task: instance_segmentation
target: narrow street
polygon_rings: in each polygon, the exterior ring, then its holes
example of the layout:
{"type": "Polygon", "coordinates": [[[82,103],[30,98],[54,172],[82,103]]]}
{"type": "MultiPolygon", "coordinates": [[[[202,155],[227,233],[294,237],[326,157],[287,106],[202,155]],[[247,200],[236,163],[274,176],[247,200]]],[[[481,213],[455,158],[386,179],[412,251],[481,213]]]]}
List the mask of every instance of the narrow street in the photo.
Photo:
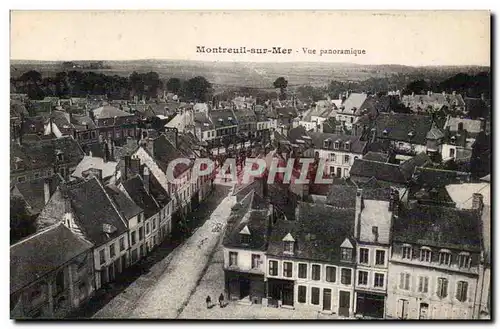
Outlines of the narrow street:
{"type": "Polygon", "coordinates": [[[172,319],[178,317],[194,292],[214,252],[222,237],[225,225],[235,202],[235,198],[229,194],[215,210],[210,217],[189,239],[174,252],[165,272],[154,285],[144,292],[143,296],[139,299],[131,312],[127,314],[127,318],[172,319]]]}
{"type": "MultiPolygon", "coordinates": [[[[174,258],[189,244],[193,237],[178,237],[173,237],[171,241],[165,241],[152,252],[138,263],[131,267],[125,270],[117,280],[106,287],[98,291],[92,299],[82,308],[68,317],[73,319],[82,318],[119,318],[128,317],[137,305],[139,300],[153,287],[163,278],[169,276],[172,269],[168,266],[174,258]]],[[[216,185],[210,196],[194,211],[189,216],[195,221],[197,226],[203,225],[210,217],[212,213],[220,204],[223,199],[228,195],[230,188],[225,186],[216,185]]]]}

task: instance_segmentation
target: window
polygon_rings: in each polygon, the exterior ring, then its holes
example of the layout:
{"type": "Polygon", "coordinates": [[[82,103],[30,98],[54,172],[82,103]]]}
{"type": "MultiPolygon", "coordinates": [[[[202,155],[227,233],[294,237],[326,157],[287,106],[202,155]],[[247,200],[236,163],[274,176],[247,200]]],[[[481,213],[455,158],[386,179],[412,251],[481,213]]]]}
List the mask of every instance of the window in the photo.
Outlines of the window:
{"type": "Polygon", "coordinates": [[[403,259],[407,259],[411,260],[412,258],[412,250],[411,246],[403,246],[402,249],[402,257],[403,259]]]}
{"type": "Polygon", "coordinates": [[[448,267],[451,263],[451,253],[447,251],[441,251],[439,254],[439,264],[442,265],[448,265],[448,267]]]}
{"type": "Polygon", "coordinates": [[[64,270],[62,270],[58,272],[56,276],[56,295],[60,293],[64,290],[65,284],[65,279],[64,270]]]}
{"type": "Polygon", "coordinates": [[[312,280],[319,281],[321,276],[321,266],[319,265],[314,264],[313,266],[312,264],[312,280]]]}
{"type": "Polygon", "coordinates": [[[290,262],[284,262],[283,265],[283,273],[284,277],[292,277],[292,265],[294,265],[290,262]]]}
{"type": "Polygon", "coordinates": [[[384,286],[385,276],[383,273],[375,273],[374,276],[374,287],[381,288],[385,287],[384,286]]]}
{"type": "Polygon", "coordinates": [[[103,249],[99,251],[100,263],[101,265],[105,263],[105,253],[104,249],[103,249]]]}
{"type": "Polygon", "coordinates": [[[449,151],[449,157],[454,157],[455,155],[455,149],[451,148],[449,151]]]}
{"type": "Polygon", "coordinates": [[[139,241],[142,241],[143,239],[144,234],[144,230],[143,227],[140,227],[138,233],[139,231],[138,235],[139,233],[139,241]]]}
{"type": "Polygon", "coordinates": [[[408,273],[400,273],[400,284],[399,288],[405,290],[410,290],[410,274],[408,273]]]}
{"type": "Polygon", "coordinates": [[[136,243],[136,232],[132,232],[131,235],[131,245],[135,245],[136,243]]]}
{"type": "Polygon", "coordinates": [[[307,288],[306,286],[298,286],[298,302],[300,303],[304,303],[306,302],[307,288]]]}
{"type": "Polygon", "coordinates": [[[368,283],[368,272],[364,271],[359,271],[358,274],[358,285],[367,285],[368,283]]]}
{"type": "Polygon", "coordinates": [[[336,268],[331,266],[326,266],[326,281],[329,282],[335,282],[336,280],[336,268]]]}
{"type": "Polygon", "coordinates": [[[320,289],[315,287],[312,287],[311,292],[311,304],[315,305],[319,305],[320,297],[320,289]]]}
{"type": "Polygon", "coordinates": [[[329,161],[330,160],[332,162],[336,162],[336,154],[334,153],[330,153],[329,161]]]}
{"type": "Polygon", "coordinates": [[[249,244],[250,242],[250,235],[245,234],[241,234],[240,236],[241,240],[241,243],[244,244],[249,244]]]}
{"type": "Polygon", "coordinates": [[[342,269],[341,272],[341,283],[343,284],[350,285],[352,281],[352,273],[351,269],[342,269]]]}
{"type": "Polygon", "coordinates": [[[285,241],[284,244],[284,251],[287,253],[294,253],[294,242],[292,241],[285,241]]]}
{"type": "Polygon", "coordinates": [[[23,176],[21,176],[17,178],[17,181],[19,182],[23,182],[27,179],[23,176]]]}
{"type": "Polygon", "coordinates": [[[428,291],[429,279],[430,278],[421,276],[420,278],[419,276],[418,292],[423,293],[427,293],[428,291]]]}
{"type": "Polygon", "coordinates": [[[278,274],[278,262],[273,260],[270,260],[269,263],[269,275],[273,276],[277,276],[278,274]]]}
{"type": "Polygon", "coordinates": [[[141,223],[142,221],[143,214],[141,213],[139,213],[138,216],[138,223],[141,223]]]}
{"type": "Polygon", "coordinates": [[[238,253],[236,252],[229,252],[229,266],[237,266],[237,261],[238,253]]]}
{"type": "Polygon", "coordinates": [[[458,258],[458,264],[460,268],[469,268],[470,266],[471,259],[469,255],[470,254],[462,253],[461,253],[458,258]]]}
{"type": "Polygon", "coordinates": [[[445,278],[438,278],[437,282],[438,282],[437,292],[437,296],[440,298],[444,298],[447,297],[448,293],[448,280],[445,278]]]}
{"type": "Polygon", "coordinates": [[[124,237],[121,237],[119,241],[120,249],[120,251],[123,251],[125,248],[125,242],[124,237]]]}
{"type": "Polygon", "coordinates": [[[299,263],[298,266],[298,277],[306,279],[307,277],[307,264],[303,263],[299,263]]]}
{"type": "Polygon", "coordinates": [[[114,243],[110,245],[109,248],[110,254],[110,258],[116,257],[115,256],[115,247],[114,243]]]}
{"type": "Polygon", "coordinates": [[[427,262],[431,262],[431,250],[429,248],[423,247],[420,252],[420,261],[427,262]]]}
{"type": "Polygon", "coordinates": [[[351,261],[352,259],[352,249],[350,248],[341,248],[341,260],[346,261],[351,261]]]}
{"type": "Polygon", "coordinates": [[[260,255],[256,254],[252,254],[252,268],[255,269],[260,267],[260,255]]]}
{"type": "Polygon", "coordinates": [[[365,248],[360,248],[359,261],[359,263],[364,264],[368,264],[369,260],[369,249],[365,248]]]}
{"type": "Polygon", "coordinates": [[[337,142],[334,143],[334,148],[337,149],[339,149],[339,143],[337,142]]]}
{"type": "Polygon", "coordinates": [[[349,155],[345,155],[344,158],[344,163],[349,163],[350,157],[349,155]]]}
{"type": "Polygon", "coordinates": [[[457,285],[456,298],[458,300],[462,302],[464,302],[467,300],[468,284],[467,282],[463,281],[458,281],[457,285]]]}
{"type": "Polygon", "coordinates": [[[150,228],[149,223],[150,222],[146,223],[146,235],[148,235],[150,231],[150,228]]]}
{"type": "Polygon", "coordinates": [[[376,250],[376,265],[384,265],[385,263],[385,251],[383,250],[376,250]]]}

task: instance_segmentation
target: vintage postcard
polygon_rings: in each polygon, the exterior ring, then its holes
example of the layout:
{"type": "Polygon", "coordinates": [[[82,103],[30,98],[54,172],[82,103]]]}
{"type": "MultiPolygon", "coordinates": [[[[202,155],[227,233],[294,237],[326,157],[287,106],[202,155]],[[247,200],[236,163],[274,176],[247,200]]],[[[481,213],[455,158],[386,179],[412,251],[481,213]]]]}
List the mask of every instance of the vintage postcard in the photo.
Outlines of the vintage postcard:
{"type": "Polygon", "coordinates": [[[484,11],[12,11],[10,24],[10,319],[140,319],[265,320],[269,319],[324,320],[482,320],[491,319],[491,106],[491,13],[484,11]]]}

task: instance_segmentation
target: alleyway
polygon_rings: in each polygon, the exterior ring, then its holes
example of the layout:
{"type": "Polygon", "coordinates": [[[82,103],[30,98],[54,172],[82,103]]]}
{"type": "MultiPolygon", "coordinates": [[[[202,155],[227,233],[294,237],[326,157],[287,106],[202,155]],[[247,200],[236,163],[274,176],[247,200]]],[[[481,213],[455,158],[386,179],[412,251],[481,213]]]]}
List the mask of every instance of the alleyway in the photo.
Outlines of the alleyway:
{"type": "Polygon", "coordinates": [[[165,272],[161,276],[155,284],[145,291],[130,313],[121,315],[121,317],[136,318],[172,319],[177,317],[189,300],[192,293],[195,289],[212,255],[222,236],[224,226],[231,212],[231,208],[235,202],[235,198],[228,195],[215,210],[210,217],[183,245],[176,249],[171,258],[165,272]]]}
{"type": "MultiPolygon", "coordinates": [[[[173,241],[166,241],[145,258],[135,265],[129,268],[114,282],[110,284],[107,288],[99,290],[94,297],[87,303],[85,307],[70,316],[69,318],[121,318],[129,316],[141,297],[163,277],[168,276],[168,272],[172,269],[168,267],[175,255],[179,253],[189,240],[184,241],[186,237],[174,237],[173,241]]],[[[230,188],[223,186],[217,186],[207,200],[200,205],[199,208],[190,214],[191,218],[199,225],[203,224],[210,216],[213,211],[218,207],[220,203],[229,192],[230,188]]]]}

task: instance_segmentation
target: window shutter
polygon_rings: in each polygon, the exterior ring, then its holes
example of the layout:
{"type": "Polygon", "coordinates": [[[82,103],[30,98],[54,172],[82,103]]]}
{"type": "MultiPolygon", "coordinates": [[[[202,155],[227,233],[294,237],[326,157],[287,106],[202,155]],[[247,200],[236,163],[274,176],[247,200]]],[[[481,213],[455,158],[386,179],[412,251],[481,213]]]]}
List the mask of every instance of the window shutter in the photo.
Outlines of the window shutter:
{"type": "Polygon", "coordinates": [[[405,287],[408,291],[410,288],[410,274],[408,273],[406,273],[405,287]]]}
{"type": "Polygon", "coordinates": [[[438,297],[440,297],[441,299],[442,295],[442,280],[443,280],[442,278],[438,278],[438,282],[437,293],[438,297]]]}
{"type": "Polygon", "coordinates": [[[399,288],[402,289],[404,289],[404,283],[405,277],[405,273],[400,273],[400,284],[399,288]]]}
{"type": "Polygon", "coordinates": [[[423,277],[419,277],[419,282],[418,291],[421,292],[423,291],[423,279],[424,279],[423,277]]]}

